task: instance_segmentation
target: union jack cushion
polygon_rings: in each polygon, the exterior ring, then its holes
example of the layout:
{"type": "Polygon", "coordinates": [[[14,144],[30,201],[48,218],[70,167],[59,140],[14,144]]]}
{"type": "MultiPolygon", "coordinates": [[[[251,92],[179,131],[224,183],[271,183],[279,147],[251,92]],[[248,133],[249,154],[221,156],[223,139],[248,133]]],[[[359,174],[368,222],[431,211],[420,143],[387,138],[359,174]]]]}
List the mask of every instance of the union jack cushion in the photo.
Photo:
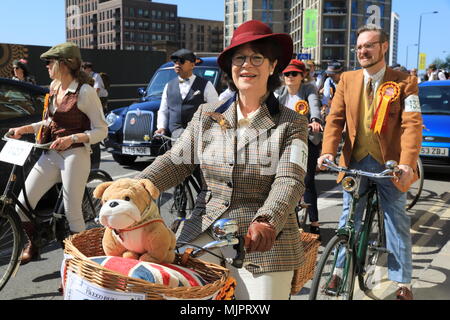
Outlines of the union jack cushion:
{"type": "Polygon", "coordinates": [[[177,287],[187,287],[202,286],[208,283],[196,272],[197,271],[173,264],[159,264],[113,256],[101,256],[97,257],[91,257],[89,259],[99,264],[105,268],[119,273],[126,276],[145,280],[152,283],[164,285],[172,288],[177,287]]]}

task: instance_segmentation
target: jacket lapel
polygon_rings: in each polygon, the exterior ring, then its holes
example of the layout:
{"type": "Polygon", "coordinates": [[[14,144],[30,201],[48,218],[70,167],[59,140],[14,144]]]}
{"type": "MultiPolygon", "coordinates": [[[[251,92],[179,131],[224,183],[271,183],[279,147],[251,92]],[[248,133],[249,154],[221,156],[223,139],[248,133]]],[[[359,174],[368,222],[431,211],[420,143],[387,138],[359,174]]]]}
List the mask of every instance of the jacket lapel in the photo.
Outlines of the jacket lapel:
{"type": "Polygon", "coordinates": [[[355,129],[355,133],[358,129],[359,121],[361,95],[364,84],[364,79],[363,70],[361,69],[355,73],[355,78],[351,79],[349,84],[347,84],[349,92],[349,104],[346,103],[347,106],[350,106],[350,116],[352,123],[352,125],[355,129]]]}

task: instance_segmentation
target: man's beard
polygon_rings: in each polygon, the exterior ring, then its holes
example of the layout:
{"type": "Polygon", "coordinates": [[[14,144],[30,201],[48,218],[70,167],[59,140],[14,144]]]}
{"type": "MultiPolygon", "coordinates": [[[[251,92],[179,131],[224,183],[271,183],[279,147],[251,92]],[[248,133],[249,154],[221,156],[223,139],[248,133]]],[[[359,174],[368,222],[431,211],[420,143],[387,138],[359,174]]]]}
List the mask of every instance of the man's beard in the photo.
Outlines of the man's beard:
{"type": "Polygon", "coordinates": [[[380,49],[380,54],[378,59],[377,60],[373,62],[368,64],[369,65],[362,65],[360,61],[360,63],[363,68],[366,69],[370,68],[377,64],[384,59],[384,55],[382,53],[380,49]]]}

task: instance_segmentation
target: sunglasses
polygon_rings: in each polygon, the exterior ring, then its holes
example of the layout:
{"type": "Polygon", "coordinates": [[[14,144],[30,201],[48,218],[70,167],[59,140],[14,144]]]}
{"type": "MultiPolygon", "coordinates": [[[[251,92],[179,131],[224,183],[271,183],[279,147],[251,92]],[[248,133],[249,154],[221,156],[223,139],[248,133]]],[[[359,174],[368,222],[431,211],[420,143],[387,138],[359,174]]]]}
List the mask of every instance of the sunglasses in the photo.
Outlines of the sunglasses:
{"type": "Polygon", "coordinates": [[[293,71],[289,72],[284,73],[284,76],[288,77],[292,76],[293,77],[297,77],[300,73],[301,75],[301,72],[293,71]]]}
{"type": "Polygon", "coordinates": [[[174,64],[178,63],[179,62],[180,64],[184,64],[186,61],[186,59],[182,58],[175,58],[171,59],[174,64]]]}

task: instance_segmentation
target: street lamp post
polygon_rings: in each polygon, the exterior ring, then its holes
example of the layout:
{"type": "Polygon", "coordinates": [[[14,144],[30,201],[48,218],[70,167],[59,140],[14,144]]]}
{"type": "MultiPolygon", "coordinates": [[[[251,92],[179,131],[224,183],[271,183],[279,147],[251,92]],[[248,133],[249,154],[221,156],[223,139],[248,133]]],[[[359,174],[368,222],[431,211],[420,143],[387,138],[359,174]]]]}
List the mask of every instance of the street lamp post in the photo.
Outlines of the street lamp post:
{"type": "Polygon", "coordinates": [[[431,12],[425,12],[420,14],[419,27],[418,43],[417,44],[418,48],[417,59],[417,70],[419,71],[420,52],[420,48],[421,32],[422,16],[426,14],[437,14],[438,12],[439,11],[435,11],[431,12]]]}
{"type": "Polygon", "coordinates": [[[417,42],[416,44],[411,44],[407,46],[406,55],[406,57],[405,68],[408,69],[408,51],[410,46],[418,46],[417,42]]]}

